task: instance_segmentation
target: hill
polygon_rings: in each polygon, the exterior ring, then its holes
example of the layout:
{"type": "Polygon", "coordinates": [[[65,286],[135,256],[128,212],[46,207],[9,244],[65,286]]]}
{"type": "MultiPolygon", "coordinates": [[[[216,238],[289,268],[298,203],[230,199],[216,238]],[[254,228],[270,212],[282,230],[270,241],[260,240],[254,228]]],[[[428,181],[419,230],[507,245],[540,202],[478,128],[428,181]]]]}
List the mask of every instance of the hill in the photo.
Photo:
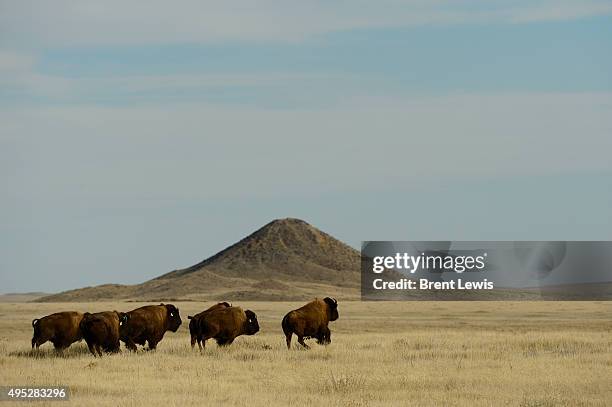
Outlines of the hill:
{"type": "Polygon", "coordinates": [[[243,239],[218,253],[190,267],[173,271],[141,284],[133,285],[110,284],[67,291],[37,299],[36,301],[44,302],[123,300],[146,301],[169,300],[301,300],[323,295],[331,295],[341,298],[358,298],[360,283],[360,252],[301,220],[288,218],[274,220],[243,239]]]}

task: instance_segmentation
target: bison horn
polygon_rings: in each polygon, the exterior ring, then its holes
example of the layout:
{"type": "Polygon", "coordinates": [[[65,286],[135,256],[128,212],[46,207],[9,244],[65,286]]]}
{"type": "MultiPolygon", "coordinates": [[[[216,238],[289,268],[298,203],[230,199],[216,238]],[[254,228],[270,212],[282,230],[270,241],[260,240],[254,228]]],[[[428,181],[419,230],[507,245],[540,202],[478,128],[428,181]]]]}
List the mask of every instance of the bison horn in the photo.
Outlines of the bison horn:
{"type": "Polygon", "coordinates": [[[337,300],[336,299],[332,297],[333,302],[337,305],[337,300]]]}

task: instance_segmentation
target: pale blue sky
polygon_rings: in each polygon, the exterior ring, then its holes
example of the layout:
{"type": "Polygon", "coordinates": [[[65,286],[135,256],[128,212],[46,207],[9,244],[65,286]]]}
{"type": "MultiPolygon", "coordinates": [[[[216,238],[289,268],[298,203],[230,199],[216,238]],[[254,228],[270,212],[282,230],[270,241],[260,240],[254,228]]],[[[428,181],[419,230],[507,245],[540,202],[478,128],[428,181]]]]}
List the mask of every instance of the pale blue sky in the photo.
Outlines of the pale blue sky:
{"type": "Polygon", "coordinates": [[[612,239],[612,1],[503,1],[237,2],[231,7],[207,2],[153,3],[146,9],[126,2],[0,2],[0,292],[52,291],[104,283],[135,283],[200,261],[276,217],[300,217],[357,248],[362,240],[612,239]]]}

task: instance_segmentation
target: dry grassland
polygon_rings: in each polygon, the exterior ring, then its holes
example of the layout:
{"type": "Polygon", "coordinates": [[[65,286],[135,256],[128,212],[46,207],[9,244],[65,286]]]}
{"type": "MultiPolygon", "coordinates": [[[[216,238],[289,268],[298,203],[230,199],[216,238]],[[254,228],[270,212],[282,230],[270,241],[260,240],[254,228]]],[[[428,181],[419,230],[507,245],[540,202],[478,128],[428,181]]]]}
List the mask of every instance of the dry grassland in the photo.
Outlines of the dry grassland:
{"type": "Polygon", "coordinates": [[[462,406],[484,405],[489,406],[603,406],[612,404],[612,302],[343,302],[339,304],[340,319],[330,325],[333,344],[324,348],[311,341],[312,350],[286,349],[280,323],[283,314],[301,304],[262,302],[236,304],[256,311],[262,330],[256,335],[239,337],[231,347],[219,348],[211,341],[203,355],[190,348],[186,317],[212,303],[178,303],[184,323],[176,334],[168,333],[155,352],[123,353],[94,359],[88,352],[84,343],[75,344],[61,355],[56,355],[48,342],[38,353],[30,351],[31,319],[62,310],[131,310],[141,303],[0,304],[0,385],[65,385],[71,388],[71,402],[37,402],[35,406],[68,404],[81,406],[122,405],[178,406],[189,405],[247,405],[251,406],[300,405],[375,406],[379,405],[462,406]]]}

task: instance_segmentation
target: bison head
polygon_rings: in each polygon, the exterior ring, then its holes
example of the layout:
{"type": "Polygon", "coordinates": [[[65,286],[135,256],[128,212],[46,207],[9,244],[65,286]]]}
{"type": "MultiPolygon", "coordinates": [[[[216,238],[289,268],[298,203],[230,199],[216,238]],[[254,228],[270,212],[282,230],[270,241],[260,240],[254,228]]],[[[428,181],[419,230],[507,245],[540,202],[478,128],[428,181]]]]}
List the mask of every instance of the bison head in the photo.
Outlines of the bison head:
{"type": "Polygon", "coordinates": [[[126,328],[127,324],[126,324],[129,319],[129,314],[127,313],[122,312],[114,311],[116,314],[118,318],[119,322],[119,329],[120,335],[122,335],[126,328]]]}
{"type": "Polygon", "coordinates": [[[122,326],[129,320],[129,314],[123,312],[119,312],[115,311],[116,315],[117,314],[119,321],[119,325],[122,326]]]}
{"type": "Polygon", "coordinates": [[[246,310],[245,313],[246,317],[245,326],[245,333],[248,335],[253,335],[259,331],[259,326],[256,315],[253,311],[249,310],[246,310]]]}
{"type": "Polygon", "coordinates": [[[79,329],[81,330],[85,329],[85,326],[87,322],[90,318],[92,314],[88,312],[85,312],[79,324],[79,329]]]}
{"type": "Polygon", "coordinates": [[[327,297],[324,300],[325,302],[328,306],[328,317],[329,321],[333,321],[338,320],[339,316],[337,308],[338,306],[337,301],[335,298],[327,297]]]}
{"type": "Polygon", "coordinates": [[[175,332],[177,331],[182,323],[178,308],[171,304],[161,304],[166,307],[167,311],[167,326],[170,331],[175,332]]]}

